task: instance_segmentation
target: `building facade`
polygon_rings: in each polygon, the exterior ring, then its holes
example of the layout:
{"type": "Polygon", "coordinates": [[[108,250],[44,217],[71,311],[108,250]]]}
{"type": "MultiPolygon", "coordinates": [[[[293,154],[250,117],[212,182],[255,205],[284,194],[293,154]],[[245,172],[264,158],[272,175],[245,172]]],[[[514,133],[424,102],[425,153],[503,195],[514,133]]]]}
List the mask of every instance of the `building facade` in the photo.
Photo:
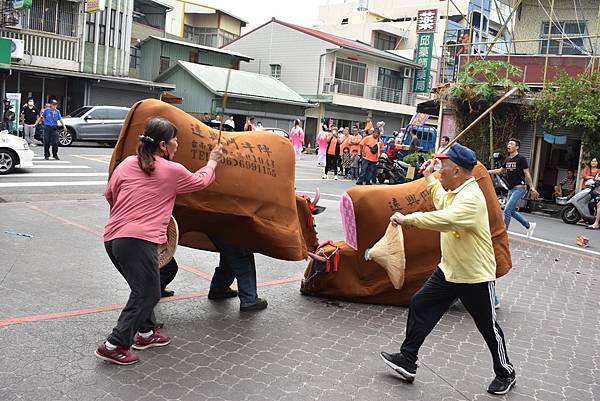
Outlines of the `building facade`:
{"type": "Polygon", "coordinates": [[[241,35],[241,28],[245,27],[247,22],[231,13],[220,8],[213,7],[194,0],[164,0],[164,3],[170,7],[167,13],[165,30],[169,34],[178,36],[193,43],[205,46],[214,47],[221,47],[229,43],[241,35]]]}
{"type": "Polygon", "coordinates": [[[106,0],[101,10],[86,13],[84,2],[61,0],[33,0],[31,9],[15,10],[16,19],[0,28],[0,36],[15,40],[16,45],[21,46],[23,52],[14,55],[10,68],[11,74],[6,80],[6,93],[20,93],[23,101],[32,96],[38,105],[52,98],[57,100],[64,114],[84,105],[111,105],[128,106],[140,99],[158,96],[162,91],[173,87],[129,77],[130,42],[133,12],[133,0],[106,0]]]}
{"type": "MultiPolygon", "coordinates": [[[[225,112],[226,118],[233,115],[237,131],[242,131],[247,118],[252,116],[265,128],[280,128],[288,131],[292,128],[294,119],[303,119],[306,109],[315,106],[278,80],[269,76],[236,70],[231,70],[227,102],[225,112]]],[[[158,79],[176,86],[175,95],[183,100],[175,106],[199,118],[206,112],[214,115],[223,113],[222,100],[227,83],[228,68],[210,66],[183,61],[179,61],[162,74],[158,79]]]]}
{"type": "MultiPolygon", "coordinates": [[[[453,81],[456,70],[456,53],[464,51],[474,54],[486,52],[490,46],[482,44],[464,49],[456,44],[468,34],[472,42],[484,42],[491,43],[503,24],[508,19],[511,9],[507,4],[490,0],[417,0],[411,1],[372,0],[368,1],[354,1],[320,6],[319,18],[322,23],[316,29],[344,37],[359,40],[380,49],[393,52],[413,60],[417,60],[416,54],[418,35],[418,14],[420,10],[434,11],[432,17],[434,48],[430,71],[429,88],[435,87],[441,81],[453,81]]],[[[499,43],[492,46],[491,53],[506,53],[506,43],[499,43]]],[[[501,36],[501,41],[509,38],[510,26],[501,36]]],[[[429,98],[428,93],[418,97],[424,101],[429,98]]]]}
{"type": "Polygon", "coordinates": [[[359,42],[273,19],[224,47],[225,49],[243,53],[253,58],[251,62],[242,64],[239,69],[259,74],[269,75],[279,80],[313,103],[318,103],[318,107],[307,109],[305,131],[310,142],[314,145],[314,138],[321,123],[331,123],[337,126],[349,126],[355,123],[364,124],[366,117],[370,116],[376,121],[385,120],[387,130],[398,130],[407,124],[415,111],[415,97],[412,91],[412,78],[418,66],[414,62],[392,53],[359,42]]]}

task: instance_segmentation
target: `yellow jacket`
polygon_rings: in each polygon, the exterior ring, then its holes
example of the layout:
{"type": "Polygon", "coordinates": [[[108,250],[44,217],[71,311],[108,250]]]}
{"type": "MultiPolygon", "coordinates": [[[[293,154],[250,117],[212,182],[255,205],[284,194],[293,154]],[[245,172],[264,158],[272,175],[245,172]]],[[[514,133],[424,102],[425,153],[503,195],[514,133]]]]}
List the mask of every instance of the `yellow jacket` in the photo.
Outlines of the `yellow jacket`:
{"type": "Polygon", "coordinates": [[[444,274],[447,281],[455,283],[477,283],[494,281],[496,276],[496,265],[485,198],[474,178],[468,180],[455,190],[446,192],[443,188],[439,180],[432,175],[425,178],[428,184],[427,188],[437,210],[430,212],[417,212],[406,216],[406,223],[421,229],[426,229],[441,232],[441,261],[439,265],[444,274]]]}

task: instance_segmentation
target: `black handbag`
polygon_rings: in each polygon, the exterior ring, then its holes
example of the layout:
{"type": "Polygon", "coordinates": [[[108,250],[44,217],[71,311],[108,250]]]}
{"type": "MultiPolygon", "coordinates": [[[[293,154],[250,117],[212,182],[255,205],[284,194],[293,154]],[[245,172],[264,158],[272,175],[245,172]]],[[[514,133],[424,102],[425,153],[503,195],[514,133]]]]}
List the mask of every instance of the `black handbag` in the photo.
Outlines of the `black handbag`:
{"type": "Polygon", "coordinates": [[[375,143],[377,144],[372,145],[370,148],[371,153],[376,154],[378,153],[379,149],[379,143],[375,143]]]}

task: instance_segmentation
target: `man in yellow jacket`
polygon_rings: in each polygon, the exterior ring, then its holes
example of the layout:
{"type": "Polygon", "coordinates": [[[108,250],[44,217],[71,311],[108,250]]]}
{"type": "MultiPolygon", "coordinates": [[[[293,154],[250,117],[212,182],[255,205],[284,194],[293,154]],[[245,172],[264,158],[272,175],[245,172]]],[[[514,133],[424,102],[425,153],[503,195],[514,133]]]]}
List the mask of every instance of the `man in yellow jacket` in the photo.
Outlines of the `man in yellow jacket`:
{"type": "Polygon", "coordinates": [[[436,210],[431,212],[417,212],[406,216],[396,212],[391,218],[391,223],[441,232],[441,260],[438,267],[420,290],[415,294],[410,303],[405,340],[399,353],[391,354],[382,351],[381,358],[406,381],[413,382],[416,375],[418,352],[425,339],[455,300],[459,298],[471,316],[487,344],[491,353],[496,376],[486,391],[493,394],[506,394],[515,383],[515,370],[508,358],[503,332],[497,322],[494,306],[496,267],[485,198],[471,173],[477,161],[473,150],[456,143],[444,154],[437,154],[424,172],[428,190],[433,199],[436,210]],[[441,159],[440,180],[432,175],[437,159],[441,159]]]}

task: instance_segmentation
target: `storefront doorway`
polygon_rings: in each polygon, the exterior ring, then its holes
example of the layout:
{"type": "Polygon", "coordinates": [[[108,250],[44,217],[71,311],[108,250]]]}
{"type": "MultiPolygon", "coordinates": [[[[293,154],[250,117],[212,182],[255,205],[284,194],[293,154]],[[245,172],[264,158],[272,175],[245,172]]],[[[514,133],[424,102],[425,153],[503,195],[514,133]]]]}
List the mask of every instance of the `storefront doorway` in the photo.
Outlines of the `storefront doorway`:
{"type": "Polygon", "coordinates": [[[554,191],[554,186],[565,178],[570,169],[577,175],[581,143],[581,138],[571,133],[563,135],[559,134],[551,134],[545,133],[544,136],[540,136],[536,137],[536,148],[538,155],[537,188],[543,198],[548,199],[552,199],[552,195],[554,191]]]}

